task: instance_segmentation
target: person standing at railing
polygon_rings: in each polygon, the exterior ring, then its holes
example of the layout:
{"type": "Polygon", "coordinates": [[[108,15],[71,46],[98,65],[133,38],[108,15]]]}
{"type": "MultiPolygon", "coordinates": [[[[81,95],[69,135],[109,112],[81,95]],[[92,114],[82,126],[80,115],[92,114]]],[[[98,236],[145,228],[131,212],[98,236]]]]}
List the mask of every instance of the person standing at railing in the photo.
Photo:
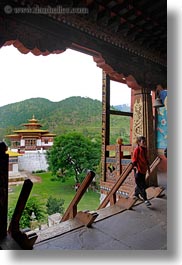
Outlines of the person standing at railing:
{"type": "Polygon", "coordinates": [[[146,188],[147,188],[145,179],[147,171],[147,169],[150,176],[150,169],[149,162],[147,156],[146,138],[143,136],[141,136],[137,138],[137,146],[134,151],[132,159],[133,167],[134,165],[135,177],[135,182],[136,184],[134,198],[136,199],[140,199],[139,194],[144,199],[146,206],[151,206],[151,204],[149,200],[147,198],[146,188]]]}

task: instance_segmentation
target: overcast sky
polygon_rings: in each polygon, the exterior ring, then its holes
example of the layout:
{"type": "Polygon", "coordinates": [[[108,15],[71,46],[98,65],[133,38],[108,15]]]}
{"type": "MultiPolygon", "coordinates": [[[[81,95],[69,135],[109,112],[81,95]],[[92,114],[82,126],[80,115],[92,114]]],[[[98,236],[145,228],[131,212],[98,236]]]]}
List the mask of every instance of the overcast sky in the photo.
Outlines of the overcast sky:
{"type": "MultiPolygon", "coordinates": [[[[1,88],[0,106],[2,106],[31,98],[40,97],[46,98],[52,101],[59,101],[72,96],[77,96],[88,97],[102,101],[102,71],[93,60],[93,57],[70,49],[61,54],[54,54],[46,56],[36,56],[31,53],[25,54],[20,53],[14,46],[5,46],[0,49],[0,58],[1,88]]],[[[130,104],[130,88],[126,85],[111,81],[111,105],[130,104]]]]}

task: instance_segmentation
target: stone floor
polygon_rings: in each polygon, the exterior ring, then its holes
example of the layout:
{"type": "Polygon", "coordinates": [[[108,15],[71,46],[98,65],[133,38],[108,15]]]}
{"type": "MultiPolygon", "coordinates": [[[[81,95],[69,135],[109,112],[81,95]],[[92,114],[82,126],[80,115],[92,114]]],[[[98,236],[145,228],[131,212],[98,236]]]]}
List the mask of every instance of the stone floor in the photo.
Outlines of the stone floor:
{"type": "Polygon", "coordinates": [[[165,194],[162,198],[155,198],[151,200],[152,205],[149,209],[142,203],[132,208],[132,210],[128,210],[94,223],[93,223],[91,228],[86,227],[82,227],[70,232],[39,243],[34,245],[34,250],[43,249],[77,250],[167,250],[167,198],[165,194]]]}
{"type": "MultiPolygon", "coordinates": [[[[62,233],[53,227],[52,233],[46,238],[42,240],[37,240],[34,245],[33,250],[101,250],[167,250],[167,178],[166,174],[159,174],[159,186],[163,186],[165,188],[160,197],[154,198],[151,199],[152,206],[148,207],[142,202],[135,204],[130,210],[126,210],[113,214],[112,207],[106,207],[108,212],[103,219],[99,218],[95,220],[91,227],[88,227],[81,225],[76,228],[68,230],[62,233]],[[111,211],[111,216],[109,213],[111,211]]],[[[2,249],[20,249],[18,245],[7,238],[4,242],[1,242],[0,247],[2,249]]]]}
{"type": "Polygon", "coordinates": [[[63,250],[167,250],[167,178],[166,174],[160,174],[159,181],[159,186],[163,186],[165,188],[160,197],[154,198],[151,199],[152,206],[147,208],[145,204],[142,202],[132,207],[132,209],[121,212],[108,217],[94,222],[90,228],[83,226],[77,228],[77,229],[58,235],[53,236],[47,240],[41,242],[37,242],[34,246],[34,250],[46,249],[63,250]]]}
{"type": "Polygon", "coordinates": [[[101,220],[97,221],[97,218],[90,228],[83,226],[62,235],[53,237],[51,239],[40,242],[34,245],[34,250],[42,249],[75,250],[167,250],[167,178],[166,174],[158,173],[158,185],[165,188],[160,197],[151,199],[152,206],[147,208],[144,203],[140,203],[134,206],[129,210],[124,211],[101,220]]]}

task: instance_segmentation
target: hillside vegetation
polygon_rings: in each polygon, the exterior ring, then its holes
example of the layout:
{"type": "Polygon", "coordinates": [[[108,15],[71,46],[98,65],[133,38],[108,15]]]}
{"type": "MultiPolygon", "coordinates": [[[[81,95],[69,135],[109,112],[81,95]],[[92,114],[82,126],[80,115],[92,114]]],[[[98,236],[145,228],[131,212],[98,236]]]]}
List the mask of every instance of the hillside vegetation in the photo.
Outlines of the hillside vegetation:
{"type": "MultiPolygon", "coordinates": [[[[80,132],[87,136],[94,138],[95,137],[101,137],[102,113],[102,102],[88,98],[78,97],[71,97],[64,100],[57,102],[51,102],[50,100],[43,98],[33,98],[0,107],[0,140],[4,139],[6,134],[11,134],[15,129],[19,129],[23,128],[21,124],[25,123],[35,115],[35,118],[39,120],[43,127],[43,129],[48,129],[49,131],[58,135],[72,131],[80,132]]],[[[111,118],[111,142],[115,142],[116,138],[120,136],[124,138],[127,143],[129,140],[129,117],[113,116],[111,118]]]]}

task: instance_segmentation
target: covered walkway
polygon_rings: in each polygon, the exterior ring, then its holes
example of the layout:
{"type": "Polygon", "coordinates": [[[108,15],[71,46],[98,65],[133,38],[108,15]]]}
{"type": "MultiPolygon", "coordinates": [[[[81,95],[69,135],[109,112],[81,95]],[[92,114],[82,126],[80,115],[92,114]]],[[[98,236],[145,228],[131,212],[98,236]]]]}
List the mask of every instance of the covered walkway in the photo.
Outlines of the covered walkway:
{"type": "Polygon", "coordinates": [[[61,235],[52,237],[47,240],[34,244],[34,250],[45,249],[74,250],[167,250],[167,194],[166,175],[162,174],[160,176],[159,183],[165,188],[160,197],[151,199],[152,206],[147,208],[144,203],[140,203],[128,210],[122,212],[111,216],[109,216],[109,210],[107,209],[108,213],[108,217],[94,222],[90,228],[84,226],[61,235]]]}
{"type": "Polygon", "coordinates": [[[35,244],[34,248],[35,250],[44,249],[76,250],[167,250],[167,217],[166,219],[167,204],[166,195],[165,197],[152,199],[152,207],[148,208],[142,203],[132,209],[115,215],[93,224],[91,228],[83,227],[73,231],[38,244],[35,244]]]}

